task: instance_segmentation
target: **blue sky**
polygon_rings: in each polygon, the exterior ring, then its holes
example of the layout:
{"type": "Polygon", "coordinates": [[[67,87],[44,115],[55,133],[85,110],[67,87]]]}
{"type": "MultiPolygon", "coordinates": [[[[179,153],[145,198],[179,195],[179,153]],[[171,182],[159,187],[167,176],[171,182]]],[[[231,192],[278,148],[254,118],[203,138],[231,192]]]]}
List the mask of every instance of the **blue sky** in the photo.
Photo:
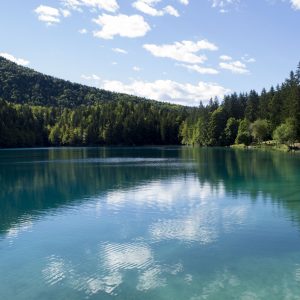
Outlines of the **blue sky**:
{"type": "Polygon", "coordinates": [[[297,65],[300,60],[300,0],[103,0],[0,0],[0,55],[47,74],[72,81],[116,91],[139,95],[149,98],[188,105],[198,105],[200,100],[206,101],[211,97],[217,96],[221,99],[228,92],[246,92],[252,89],[260,90],[282,82],[297,65]]]}

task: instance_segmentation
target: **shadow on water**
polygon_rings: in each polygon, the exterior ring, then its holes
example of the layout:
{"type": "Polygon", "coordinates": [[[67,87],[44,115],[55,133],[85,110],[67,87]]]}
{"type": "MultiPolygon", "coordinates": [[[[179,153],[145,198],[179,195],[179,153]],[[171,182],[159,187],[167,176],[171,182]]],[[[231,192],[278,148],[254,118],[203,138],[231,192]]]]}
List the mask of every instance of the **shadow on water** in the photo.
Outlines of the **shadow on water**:
{"type": "Polygon", "coordinates": [[[7,230],[25,215],[37,216],[47,211],[61,207],[74,205],[90,197],[104,194],[112,190],[134,188],[149,182],[175,177],[192,175],[197,177],[201,185],[207,183],[213,187],[222,183],[226,193],[237,197],[241,194],[249,195],[254,202],[261,195],[265,201],[272,201],[286,209],[291,220],[300,225],[300,156],[276,152],[249,151],[216,148],[212,149],[180,147],[154,147],[152,148],[85,148],[6,150],[0,152],[0,232],[7,230]]]}

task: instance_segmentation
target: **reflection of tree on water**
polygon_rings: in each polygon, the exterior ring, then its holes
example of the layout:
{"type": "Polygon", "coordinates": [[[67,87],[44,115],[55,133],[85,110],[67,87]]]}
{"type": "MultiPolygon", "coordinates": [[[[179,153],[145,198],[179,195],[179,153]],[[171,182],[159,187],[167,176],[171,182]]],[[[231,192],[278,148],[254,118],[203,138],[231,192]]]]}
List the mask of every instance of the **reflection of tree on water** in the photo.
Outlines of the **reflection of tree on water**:
{"type": "Polygon", "coordinates": [[[5,238],[11,246],[15,243],[26,263],[31,262],[40,255],[42,263],[34,265],[37,277],[32,281],[32,270],[22,267],[18,271],[17,282],[32,282],[40,277],[49,289],[68,291],[92,298],[97,295],[106,300],[112,294],[120,299],[129,298],[158,299],[169,292],[174,293],[172,299],[230,299],[234,295],[239,298],[265,298],[272,293],[280,299],[299,290],[299,261],[296,230],[276,231],[283,223],[272,216],[272,207],[280,207],[284,214],[299,220],[298,188],[297,183],[299,158],[285,154],[219,149],[177,148],[171,150],[157,149],[108,149],[73,149],[6,152],[0,159],[0,230],[6,232],[5,238]],[[37,249],[42,249],[42,253],[35,253],[23,240],[31,238],[36,241],[37,249]],[[31,230],[38,235],[24,235],[25,239],[21,240],[22,233],[31,230]],[[50,221],[45,218],[38,222],[33,218],[50,215],[50,221]],[[44,239],[36,238],[46,234],[50,236],[44,239]],[[57,227],[62,237],[57,238],[57,227]]]}
{"type": "Polygon", "coordinates": [[[0,156],[0,231],[7,229],[23,215],[34,215],[42,210],[56,208],[66,205],[71,205],[74,200],[82,201],[86,198],[97,195],[119,188],[130,188],[150,181],[169,177],[184,172],[184,170],[176,167],[176,161],[177,151],[169,151],[159,150],[155,148],[146,150],[142,148],[138,149],[104,148],[76,148],[72,149],[19,150],[1,151],[0,156]]]}
{"type": "Polygon", "coordinates": [[[182,148],[89,148],[29,150],[3,151],[0,156],[0,231],[10,228],[12,223],[17,222],[22,215],[33,215],[45,209],[51,209],[70,204],[75,200],[82,201],[86,198],[118,189],[128,189],[146,184],[152,181],[171,178],[175,176],[184,176],[196,174],[201,185],[207,184],[217,187],[221,182],[224,187],[226,193],[236,196],[242,193],[250,195],[252,199],[256,199],[260,195],[273,201],[279,201],[282,206],[288,209],[292,220],[300,222],[300,187],[299,183],[300,175],[300,158],[296,155],[292,155],[276,152],[246,151],[226,149],[219,149],[187,148],[182,148]],[[192,169],[188,167],[192,159],[197,163],[192,169]]]}
{"type": "Polygon", "coordinates": [[[242,194],[249,194],[254,201],[261,195],[265,200],[281,203],[279,204],[288,209],[291,219],[300,223],[300,157],[296,154],[285,154],[287,153],[253,150],[236,150],[220,148],[185,148],[182,152],[183,158],[193,158],[197,163],[197,173],[200,183],[208,182],[212,185],[217,185],[222,181],[226,193],[235,196],[242,194]]]}

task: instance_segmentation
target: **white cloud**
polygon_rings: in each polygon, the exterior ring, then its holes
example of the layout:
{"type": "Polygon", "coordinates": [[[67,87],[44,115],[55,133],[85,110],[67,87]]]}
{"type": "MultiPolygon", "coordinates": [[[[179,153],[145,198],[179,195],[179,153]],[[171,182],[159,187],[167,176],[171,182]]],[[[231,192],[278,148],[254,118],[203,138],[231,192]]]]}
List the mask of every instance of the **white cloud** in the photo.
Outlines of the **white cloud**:
{"type": "Polygon", "coordinates": [[[82,74],[81,77],[83,79],[88,81],[92,81],[92,80],[96,81],[100,81],[101,79],[99,76],[94,74],[90,75],[86,75],[82,74]]]}
{"type": "Polygon", "coordinates": [[[64,9],[60,9],[60,11],[63,16],[63,17],[67,17],[71,16],[71,12],[68,10],[64,9]]]}
{"type": "Polygon", "coordinates": [[[41,5],[35,9],[35,13],[38,15],[38,19],[43,22],[46,22],[47,24],[48,25],[52,25],[60,22],[60,17],[61,15],[59,10],[55,8],[48,6],[41,5]]]}
{"type": "Polygon", "coordinates": [[[179,0],[179,2],[185,5],[188,5],[189,4],[189,0],[179,0]]]}
{"type": "Polygon", "coordinates": [[[214,74],[218,74],[219,72],[218,70],[211,68],[204,67],[197,65],[182,64],[178,64],[178,66],[181,66],[189,70],[197,72],[201,74],[209,74],[213,75],[214,74]]]}
{"type": "Polygon", "coordinates": [[[198,105],[200,100],[208,100],[216,96],[222,98],[227,93],[231,91],[215,83],[200,82],[195,85],[188,83],[180,83],[169,80],[157,80],[153,82],[137,81],[133,81],[132,83],[128,84],[118,81],[113,81],[107,80],[102,83],[102,88],[113,91],[131,94],[143,97],[185,105],[193,106],[198,105]]]}
{"type": "Polygon", "coordinates": [[[255,59],[251,57],[247,54],[245,54],[242,58],[243,61],[247,63],[252,63],[256,62],[256,59],[255,59]]]}
{"type": "Polygon", "coordinates": [[[134,15],[128,16],[129,15],[120,14],[115,16],[111,15],[103,14],[96,19],[92,20],[103,28],[99,31],[94,31],[94,36],[99,38],[108,39],[113,39],[116,34],[122,37],[126,37],[130,38],[141,37],[145,35],[151,29],[149,25],[142,16],[138,15],[134,15]]]}
{"type": "Polygon", "coordinates": [[[87,29],[83,28],[78,31],[80,34],[87,34],[88,30],[87,32],[87,29]]]}
{"type": "Polygon", "coordinates": [[[134,71],[138,72],[141,71],[141,68],[137,66],[134,66],[133,68],[133,72],[134,71]]]}
{"type": "Polygon", "coordinates": [[[81,7],[87,7],[101,10],[105,10],[109,12],[116,12],[119,8],[119,6],[116,0],[62,0],[63,5],[71,9],[76,10],[81,10],[81,7]]]}
{"type": "Polygon", "coordinates": [[[173,6],[169,5],[167,6],[163,9],[164,11],[165,12],[170,15],[177,17],[178,17],[180,16],[178,12],[173,6]]]}
{"type": "Polygon", "coordinates": [[[21,58],[17,58],[10,54],[6,53],[0,53],[0,56],[6,58],[6,59],[11,61],[19,65],[26,66],[30,63],[29,61],[21,58]]]}
{"type": "Polygon", "coordinates": [[[153,16],[163,16],[164,14],[165,13],[161,10],[158,10],[150,5],[146,2],[142,0],[140,0],[133,3],[132,6],[138,10],[146,14],[153,16]]]}
{"type": "Polygon", "coordinates": [[[225,13],[228,12],[227,6],[228,7],[230,7],[235,6],[239,4],[240,0],[210,0],[213,8],[218,8],[221,13],[225,13]]]}
{"type": "Polygon", "coordinates": [[[129,53],[125,50],[120,48],[112,48],[113,51],[117,53],[125,54],[129,53]]]}
{"type": "Polygon", "coordinates": [[[256,62],[256,59],[252,58],[248,58],[243,60],[248,63],[252,63],[256,62]]]}
{"type": "Polygon", "coordinates": [[[300,0],[291,0],[292,7],[296,10],[300,10],[300,0]]]}
{"type": "Polygon", "coordinates": [[[60,10],[53,7],[42,5],[41,5],[34,10],[34,11],[38,16],[38,20],[39,20],[46,23],[48,25],[52,25],[60,22],[61,17],[68,17],[71,15],[70,11],[69,11],[65,9],[60,9],[60,10]]]}
{"type": "Polygon", "coordinates": [[[213,51],[219,49],[215,45],[205,40],[201,40],[197,42],[189,41],[176,42],[173,44],[166,44],[164,45],[146,44],[142,46],[153,55],[159,57],[168,58],[187,63],[194,63],[192,64],[203,63],[207,59],[205,55],[196,55],[201,50],[208,50],[213,51]]]}
{"type": "Polygon", "coordinates": [[[171,16],[179,17],[179,13],[178,12],[173,6],[169,5],[160,10],[155,8],[154,5],[155,5],[159,2],[161,2],[161,0],[136,0],[132,5],[133,7],[142,12],[149,15],[154,16],[162,16],[166,14],[173,15],[171,16]]]}
{"type": "Polygon", "coordinates": [[[232,60],[232,57],[227,55],[221,55],[219,58],[224,61],[228,61],[232,60]]]}
{"type": "Polygon", "coordinates": [[[233,61],[231,62],[222,62],[219,64],[220,68],[224,69],[229,70],[233,73],[240,74],[245,74],[249,73],[249,70],[248,70],[246,65],[243,63],[239,61],[233,61]]]}

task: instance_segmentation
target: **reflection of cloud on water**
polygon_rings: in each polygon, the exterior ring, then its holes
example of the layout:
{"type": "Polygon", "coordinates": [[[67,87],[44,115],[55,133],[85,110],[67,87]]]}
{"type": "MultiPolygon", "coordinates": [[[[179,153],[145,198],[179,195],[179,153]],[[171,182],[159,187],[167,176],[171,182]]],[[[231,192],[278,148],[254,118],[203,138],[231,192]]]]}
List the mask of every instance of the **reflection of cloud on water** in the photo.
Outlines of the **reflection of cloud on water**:
{"type": "Polygon", "coordinates": [[[155,262],[152,251],[148,245],[135,243],[121,244],[108,244],[100,246],[99,259],[100,263],[95,273],[88,274],[82,273],[74,267],[73,263],[67,262],[62,258],[55,256],[48,257],[46,266],[42,272],[45,282],[49,285],[63,284],[65,286],[84,293],[88,297],[102,292],[113,295],[117,294],[115,289],[123,283],[126,270],[136,270],[137,284],[135,288],[139,291],[144,291],[166,285],[166,279],[163,274],[175,275],[184,270],[181,264],[167,267],[161,266],[155,262]]]}
{"type": "Polygon", "coordinates": [[[7,230],[6,236],[8,240],[12,243],[14,239],[18,238],[22,233],[30,231],[32,229],[33,223],[31,217],[32,216],[26,216],[22,218],[22,219],[19,223],[14,225],[7,230]]]}
{"type": "Polygon", "coordinates": [[[233,206],[230,206],[223,209],[222,211],[223,227],[225,232],[227,233],[231,232],[236,229],[237,224],[238,225],[242,226],[245,222],[245,218],[246,220],[249,211],[249,207],[246,205],[237,205],[233,206]]]}
{"type": "MultiPolygon", "coordinates": [[[[243,225],[248,216],[249,206],[240,201],[222,201],[226,197],[223,183],[213,186],[208,183],[200,184],[197,178],[187,177],[188,178],[169,181],[157,181],[132,189],[121,189],[109,192],[99,207],[98,203],[94,208],[100,210],[104,215],[105,209],[123,208],[115,213],[119,214],[123,212],[126,214],[126,206],[133,206],[137,210],[153,208],[155,213],[149,223],[142,223],[143,228],[137,228],[135,242],[115,243],[106,242],[101,244],[96,255],[88,251],[85,255],[96,258],[97,263],[91,272],[81,271],[75,264],[69,263],[58,257],[50,258],[43,272],[45,281],[50,285],[60,284],[85,294],[87,298],[93,295],[104,293],[117,296],[121,285],[136,289],[137,293],[166,286],[174,280],[179,284],[199,291],[199,279],[194,272],[185,274],[183,263],[178,263],[172,266],[156,261],[154,249],[141,237],[150,232],[150,241],[177,240],[187,243],[195,242],[204,245],[214,243],[225,233],[230,233],[243,225]],[[172,210],[171,213],[160,212],[165,209],[172,210]]],[[[226,286],[236,288],[239,284],[239,279],[228,271],[217,274],[215,279],[206,283],[201,281],[203,291],[194,299],[208,299],[215,296],[226,286]]]]}
{"type": "Polygon", "coordinates": [[[210,295],[216,292],[225,288],[226,286],[235,287],[239,286],[240,282],[240,281],[237,277],[227,270],[226,269],[222,272],[218,272],[215,279],[210,282],[204,287],[203,291],[203,295],[210,295]]]}
{"type": "MultiPolygon", "coordinates": [[[[194,296],[189,299],[194,300],[217,299],[221,299],[227,295],[226,290],[232,289],[236,292],[229,295],[235,295],[234,299],[249,299],[243,297],[240,293],[239,289],[240,282],[239,278],[230,272],[226,269],[223,270],[216,273],[214,278],[205,283],[204,282],[204,286],[199,294],[194,296]]],[[[249,298],[252,299],[257,299],[255,298],[249,298]]]]}
{"type": "Polygon", "coordinates": [[[218,187],[213,187],[207,183],[200,185],[197,179],[198,178],[190,177],[185,180],[181,179],[169,181],[155,181],[148,184],[140,186],[135,189],[125,190],[127,189],[112,191],[107,194],[107,205],[113,209],[128,204],[143,205],[147,205],[160,208],[171,208],[177,201],[181,201],[188,198],[188,201],[194,200],[210,201],[212,197],[220,197],[225,194],[224,186],[221,183],[218,187]]]}
{"type": "Polygon", "coordinates": [[[300,265],[296,265],[295,278],[296,281],[300,282],[300,265]]]}
{"type": "Polygon", "coordinates": [[[155,288],[164,285],[165,279],[161,278],[161,275],[163,272],[162,268],[155,262],[152,251],[148,245],[141,243],[131,243],[127,244],[109,244],[104,246],[100,256],[103,256],[104,264],[106,268],[110,272],[116,272],[121,274],[123,270],[130,270],[135,269],[138,273],[138,279],[137,290],[142,291],[155,288]]]}
{"type": "Polygon", "coordinates": [[[176,239],[185,242],[199,242],[202,244],[209,244],[215,242],[221,234],[221,230],[227,233],[237,229],[236,225],[242,225],[248,215],[248,206],[232,206],[225,208],[220,208],[216,205],[206,203],[192,210],[185,216],[174,219],[167,219],[161,220],[151,225],[149,229],[150,234],[154,240],[159,241],[159,240],[176,239]]]}
{"type": "Polygon", "coordinates": [[[137,290],[142,291],[157,288],[157,287],[165,285],[165,279],[160,278],[161,270],[159,267],[154,267],[144,271],[139,277],[138,285],[136,286],[137,290]]]}
{"type": "Polygon", "coordinates": [[[133,268],[141,269],[145,268],[151,264],[153,264],[153,256],[151,250],[148,245],[142,244],[135,244],[108,244],[103,247],[104,262],[107,269],[111,270],[130,269],[135,269],[133,268]]]}
{"type": "Polygon", "coordinates": [[[154,224],[150,227],[150,231],[151,235],[155,240],[172,239],[177,239],[183,241],[198,241],[203,244],[207,244],[212,242],[216,240],[218,236],[218,233],[215,228],[211,225],[205,225],[206,220],[204,218],[203,220],[197,216],[188,216],[187,219],[169,220],[160,221],[154,224]]]}
{"type": "Polygon", "coordinates": [[[188,284],[190,285],[191,284],[193,280],[193,276],[190,274],[186,274],[184,278],[184,281],[188,284]]]}
{"type": "Polygon", "coordinates": [[[173,239],[174,240],[179,240],[185,242],[199,242],[204,245],[217,241],[222,232],[229,233],[237,229],[237,226],[242,226],[247,218],[249,209],[247,205],[235,205],[233,206],[229,204],[227,207],[222,207],[213,201],[206,201],[201,201],[196,205],[188,210],[187,213],[174,219],[162,219],[150,225],[149,230],[151,237],[156,241],[173,239]]]}
{"type": "Polygon", "coordinates": [[[156,181],[139,187],[135,189],[125,190],[119,190],[108,193],[106,203],[109,209],[124,207],[128,205],[140,207],[148,207],[157,208],[157,211],[164,209],[173,210],[172,214],[173,218],[165,218],[159,219],[149,226],[149,231],[152,238],[156,241],[170,239],[179,240],[185,242],[199,242],[202,244],[209,244],[215,242],[223,232],[229,233],[237,229],[237,226],[242,226],[247,218],[249,209],[248,204],[236,204],[231,202],[223,201],[225,194],[225,190],[223,182],[213,186],[208,183],[200,184],[196,177],[190,176],[184,179],[180,178],[170,181],[156,181]]]}
{"type": "MultiPolygon", "coordinates": [[[[195,281],[201,281],[201,287],[190,300],[228,299],[254,300],[259,299],[270,299],[270,294],[272,299],[281,299],[298,300],[300,288],[298,278],[300,272],[299,265],[295,266],[291,263],[288,269],[283,268],[279,270],[277,267],[278,261],[278,257],[271,258],[259,260],[255,259],[248,259],[243,262],[240,261],[238,266],[234,267],[235,271],[225,267],[208,277],[198,277],[195,281]],[[260,273],[260,270],[264,270],[269,268],[272,266],[276,266],[274,272],[270,272],[267,277],[265,272],[260,273]],[[296,278],[292,277],[295,273],[296,278]],[[296,272],[293,274],[293,270],[296,272]]],[[[286,266],[286,261],[281,265],[286,266]]]]}
{"type": "Polygon", "coordinates": [[[47,259],[48,261],[46,267],[42,271],[43,277],[46,283],[51,286],[57,284],[61,284],[68,288],[71,288],[79,292],[84,292],[88,296],[96,294],[102,291],[111,295],[115,289],[122,283],[122,275],[117,272],[112,272],[108,275],[88,274],[80,274],[80,272],[75,269],[71,263],[67,263],[62,257],[52,256],[47,259]]]}
{"type": "Polygon", "coordinates": [[[66,273],[67,267],[65,264],[64,260],[58,257],[52,256],[48,258],[48,262],[47,267],[43,269],[42,273],[45,280],[49,285],[54,285],[66,278],[66,273]]]}

